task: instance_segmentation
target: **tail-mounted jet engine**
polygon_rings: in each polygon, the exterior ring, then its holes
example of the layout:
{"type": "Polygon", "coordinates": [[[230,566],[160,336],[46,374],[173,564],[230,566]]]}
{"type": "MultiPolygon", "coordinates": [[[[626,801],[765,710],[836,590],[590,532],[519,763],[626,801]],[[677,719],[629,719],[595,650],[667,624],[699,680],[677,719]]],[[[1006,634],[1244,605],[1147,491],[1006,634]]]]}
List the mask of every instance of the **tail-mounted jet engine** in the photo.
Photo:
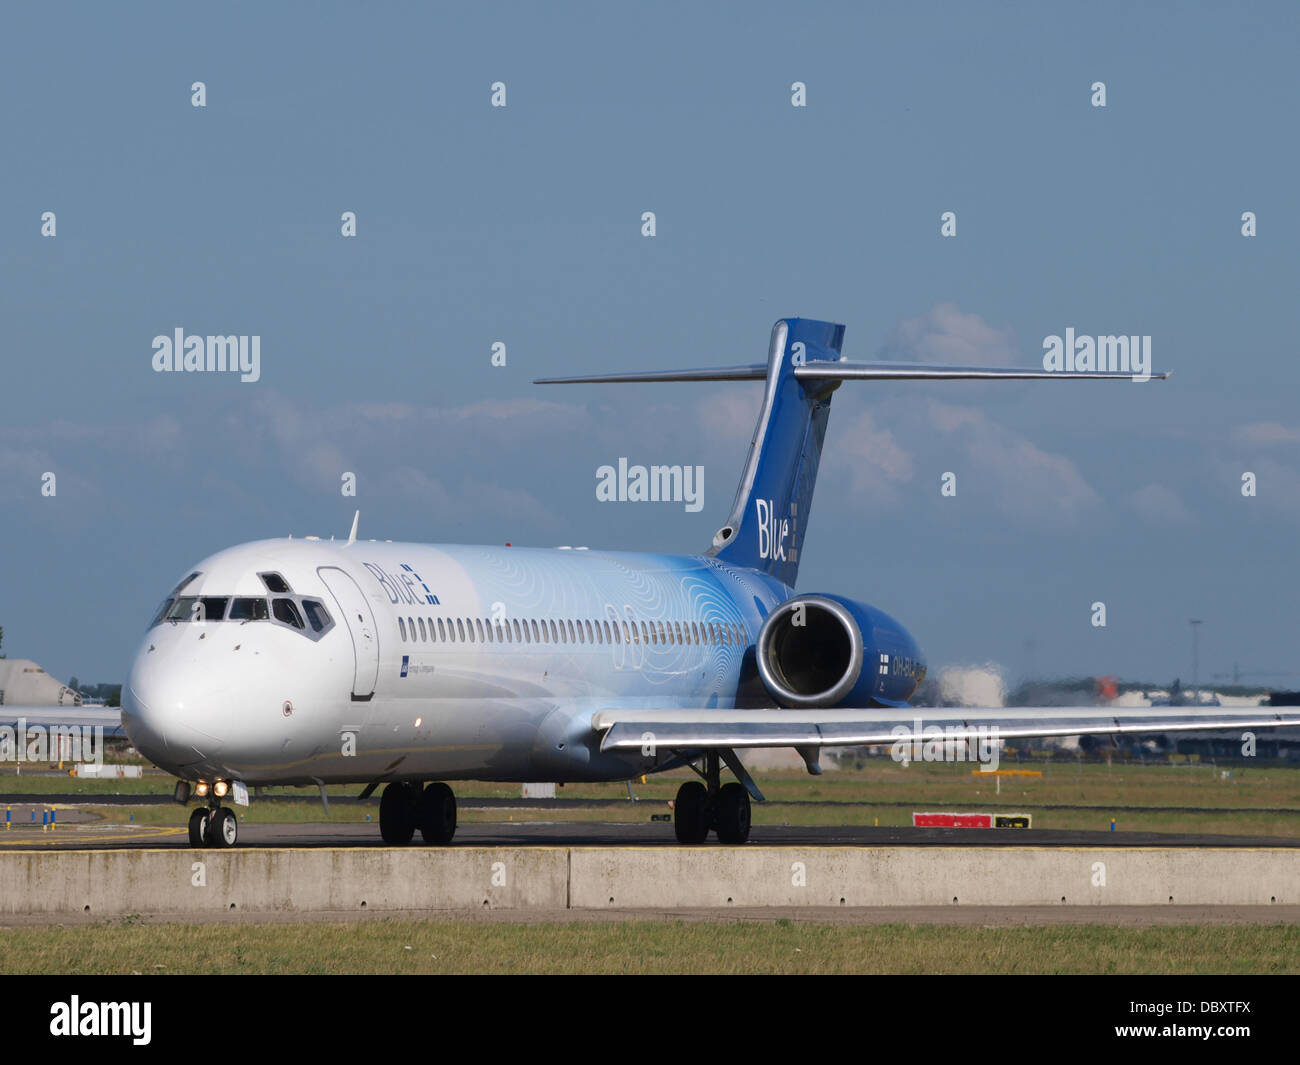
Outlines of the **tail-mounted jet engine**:
{"type": "Polygon", "coordinates": [[[756,664],[767,691],[780,705],[793,708],[831,708],[839,706],[894,706],[906,701],[924,677],[924,668],[914,640],[896,621],[874,608],[836,595],[800,594],[774,608],[760,631],[756,645],[756,664]]]}

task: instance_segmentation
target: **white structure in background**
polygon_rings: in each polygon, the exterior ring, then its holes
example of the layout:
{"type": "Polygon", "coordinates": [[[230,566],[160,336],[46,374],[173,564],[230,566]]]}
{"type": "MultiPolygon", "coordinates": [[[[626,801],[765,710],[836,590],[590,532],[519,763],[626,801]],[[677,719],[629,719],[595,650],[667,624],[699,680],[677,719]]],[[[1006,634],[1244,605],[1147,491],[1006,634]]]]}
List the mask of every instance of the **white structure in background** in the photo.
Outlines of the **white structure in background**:
{"type": "Polygon", "coordinates": [[[82,706],[82,696],[57,680],[31,660],[23,659],[0,659],[0,705],[20,706],[82,706]]]}
{"type": "MultiPolygon", "coordinates": [[[[1268,705],[1269,696],[1266,692],[1253,695],[1229,695],[1202,688],[1200,692],[1200,705],[1205,706],[1244,707],[1248,708],[1268,705]]],[[[1171,691],[1160,689],[1149,689],[1145,691],[1135,690],[1122,693],[1108,705],[1121,708],[1138,708],[1169,705],[1171,691]]],[[[1192,706],[1196,705],[1195,692],[1188,688],[1182,688],[1183,705],[1192,706]]]]}
{"type": "Polygon", "coordinates": [[[982,707],[996,708],[1005,706],[1006,684],[1001,668],[992,662],[979,666],[951,666],[942,668],[937,675],[942,705],[951,706],[982,707]]]}

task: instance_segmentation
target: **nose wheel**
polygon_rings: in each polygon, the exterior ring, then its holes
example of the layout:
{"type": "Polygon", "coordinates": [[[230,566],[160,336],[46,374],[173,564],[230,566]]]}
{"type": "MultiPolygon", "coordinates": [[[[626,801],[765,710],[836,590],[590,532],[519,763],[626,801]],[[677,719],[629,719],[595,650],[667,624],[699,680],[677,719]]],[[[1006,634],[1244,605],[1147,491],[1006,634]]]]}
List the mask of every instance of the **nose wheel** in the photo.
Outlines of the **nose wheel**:
{"type": "Polygon", "coordinates": [[[228,807],[220,807],[215,809],[200,808],[193,811],[189,819],[188,833],[191,846],[200,847],[230,848],[236,845],[238,838],[238,819],[233,810],[228,807]]]}
{"type": "Polygon", "coordinates": [[[191,814],[188,827],[189,841],[192,847],[203,847],[207,845],[208,835],[209,811],[203,808],[197,808],[191,814]]]}

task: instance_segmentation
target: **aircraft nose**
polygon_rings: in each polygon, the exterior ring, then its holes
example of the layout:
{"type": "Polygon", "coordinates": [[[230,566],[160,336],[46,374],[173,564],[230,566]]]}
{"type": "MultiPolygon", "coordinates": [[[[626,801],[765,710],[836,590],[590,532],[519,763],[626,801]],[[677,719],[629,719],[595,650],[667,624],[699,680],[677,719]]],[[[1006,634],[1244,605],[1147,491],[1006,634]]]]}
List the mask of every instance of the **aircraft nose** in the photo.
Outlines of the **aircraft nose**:
{"type": "Polygon", "coordinates": [[[198,682],[193,670],[179,671],[154,651],[143,651],[135,660],[122,693],[122,715],[124,728],[131,741],[142,754],[161,767],[171,769],[213,757],[221,750],[229,729],[229,703],[222,695],[223,684],[198,682]]]}

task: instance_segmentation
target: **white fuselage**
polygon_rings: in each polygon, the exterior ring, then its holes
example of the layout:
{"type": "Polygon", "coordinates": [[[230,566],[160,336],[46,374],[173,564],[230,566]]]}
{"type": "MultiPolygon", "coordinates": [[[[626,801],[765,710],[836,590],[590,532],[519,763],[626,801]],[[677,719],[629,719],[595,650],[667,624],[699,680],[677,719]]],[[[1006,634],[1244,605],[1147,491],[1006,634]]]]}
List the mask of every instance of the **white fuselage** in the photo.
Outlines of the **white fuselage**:
{"type": "Polygon", "coordinates": [[[387,779],[577,780],[622,778],[675,764],[670,751],[644,758],[600,753],[591,714],[607,708],[733,706],[744,683],[753,642],[765,614],[791,592],[776,579],[700,556],[277,539],[246,544],[219,553],[194,566],[195,577],[170,597],[173,619],[157,621],[147,633],[123,691],[123,724],[132,741],[151,761],[185,779],[238,779],[250,784],[360,782],[387,779]]]}

